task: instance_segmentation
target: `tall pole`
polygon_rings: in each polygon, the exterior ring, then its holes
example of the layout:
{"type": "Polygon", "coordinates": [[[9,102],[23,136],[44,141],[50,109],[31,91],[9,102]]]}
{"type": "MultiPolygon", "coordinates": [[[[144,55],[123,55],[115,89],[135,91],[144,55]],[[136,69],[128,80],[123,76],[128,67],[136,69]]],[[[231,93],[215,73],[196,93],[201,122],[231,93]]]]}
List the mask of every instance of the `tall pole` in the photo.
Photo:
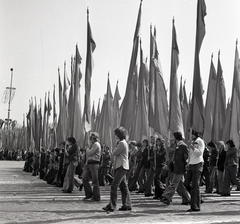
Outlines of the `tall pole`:
{"type": "Polygon", "coordinates": [[[11,100],[12,90],[12,86],[13,72],[13,68],[10,69],[11,73],[11,78],[9,92],[9,96],[8,109],[8,113],[7,126],[8,132],[9,130],[10,118],[11,104],[11,100]]]}

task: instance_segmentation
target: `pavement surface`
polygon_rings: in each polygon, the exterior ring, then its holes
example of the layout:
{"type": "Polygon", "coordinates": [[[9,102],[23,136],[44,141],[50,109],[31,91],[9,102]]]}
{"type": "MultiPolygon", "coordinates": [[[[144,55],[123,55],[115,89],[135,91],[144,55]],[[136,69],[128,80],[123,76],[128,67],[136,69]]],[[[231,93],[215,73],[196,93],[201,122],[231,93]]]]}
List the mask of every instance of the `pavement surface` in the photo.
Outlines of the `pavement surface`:
{"type": "MultiPolygon", "coordinates": [[[[5,161],[0,161],[0,223],[24,223],[28,224],[37,223],[116,223],[208,223],[240,223],[240,192],[233,190],[230,197],[221,197],[215,194],[203,194],[204,203],[202,205],[200,212],[191,213],[186,211],[191,207],[181,205],[181,199],[176,193],[173,199],[173,203],[168,206],[157,200],[154,200],[132,192],[131,196],[133,211],[122,212],[117,210],[109,214],[103,211],[102,207],[106,206],[109,200],[110,194],[110,186],[101,187],[101,202],[85,202],[81,200],[84,198],[84,192],[75,188],[72,194],[63,194],[60,188],[50,185],[36,177],[31,176],[31,174],[21,171],[25,162],[5,161]]],[[[121,207],[121,196],[119,191],[118,207],[121,207]]],[[[204,188],[200,189],[203,193],[204,188]]]]}

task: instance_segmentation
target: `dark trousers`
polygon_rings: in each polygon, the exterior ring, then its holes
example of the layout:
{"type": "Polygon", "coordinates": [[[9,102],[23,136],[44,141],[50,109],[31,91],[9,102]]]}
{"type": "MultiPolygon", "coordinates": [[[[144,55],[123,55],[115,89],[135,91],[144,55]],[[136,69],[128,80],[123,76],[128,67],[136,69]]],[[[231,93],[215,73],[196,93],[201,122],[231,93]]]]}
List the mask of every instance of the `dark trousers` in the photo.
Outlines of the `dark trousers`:
{"type": "Polygon", "coordinates": [[[122,206],[125,207],[131,207],[131,203],[130,194],[126,178],[127,170],[123,169],[123,167],[122,166],[114,170],[114,178],[111,185],[110,202],[107,206],[112,209],[116,209],[117,199],[117,189],[119,186],[121,191],[122,197],[122,206]]]}
{"type": "Polygon", "coordinates": [[[65,175],[63,186],[63,189],[66,191],[73,191],[74,185],[74,176],[76,168],[75,163],[74,165],[74,161],[71,161],[68,166],[67,171],[65,175]]]}
{"type": "Polygon", "coordinates": [[[135,191],[137,188],[137,182],[139,178],[139,176],[142,166],[139,162],[132,178],[131,179],[130,178],[128,182],[129,186],[129,190],[131,191],[135,191]]]}
{"type": "Polygon", "coordinates": [[[227,167],[225,168],[225,172],[223,188],[223,194],[230,194],[230,185],[231,183],[238,186],[237,187],[239,190],[240,188],[240,183],[237,179],[237,166],[233,166],[231,167],[227,167]]]}
{"type": "Polygon", "coordinates": [[[94,200],[99,201],[100,199],[100,192],[98,176],[99,164],[89,164],[84,167],[83,175],[82,180],[83,178],[83,184],[85,192],[85,196],[89,198],[91,198],[91,196],[94,200]],[[93,190],[91,187],[89,181],[91,176],[92,180],[93,190]]]}
{"type": "Polygon", "coordinates": [[[203,177],[205,177],[205,183],[206,189],[205,187],[206,191],[209,189],[210,183],[210,171],[209,173],[210,168],[207,166],[203,166],[203,170],[201,176],[201,184],[203,181],[203,177]]]}
{"type": "Polygon", "coordinates": [[[191,164],[190,163],[189,168],[185,177],[185,181],[184,184],[186,188],[189,192],[191,196],[191,209],[200,209],[201,200],[200,189],[199,184],[200,186],[200,181],[201,173],[203,169],[203,163],[194,164],[194,165],[191,164]]]}
{"type": "Polygon", "coordinates": [[[156,170],[154,178],[155,192],[155,196],[159,198],[161,197],[165,190],[165,186],[162,182],[161,179],[162,181],[162,176],[164,168],[165,167],[157,167],[156,170]]]}
{"type": "Polygon", "coordinates": [[[101,167],[99,174],[99,185],[101,186],[105,186],[107,181],[106,177],[106,173],[107,175],[109,171],[109,167],[101,167]]]}

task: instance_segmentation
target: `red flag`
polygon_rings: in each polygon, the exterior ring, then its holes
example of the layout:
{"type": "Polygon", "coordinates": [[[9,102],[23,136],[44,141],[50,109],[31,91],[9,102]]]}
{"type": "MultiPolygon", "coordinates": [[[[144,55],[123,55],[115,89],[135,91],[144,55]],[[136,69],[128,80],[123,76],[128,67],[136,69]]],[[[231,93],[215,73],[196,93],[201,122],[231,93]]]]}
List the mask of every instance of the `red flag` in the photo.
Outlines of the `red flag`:
{"type": "Polygon", "coordinates": [[[136,70],[136,62],[138,53],[139,43],[139,37],[141,18],[141,11],[142,1],[140,4],[135,32],[134,36],[132,54],[130,64],[126,89],[125,94],[122,105],[122,109],[121,120],[120,124],[124,127],[129,131],[133,125],[134,124],[133,122],[135,117],[136,107],[136,100],[137,102],[136,93],[136,88],[137,74],[135,68],[136,70]]]}
{"type": "Polygon", "coordinates": [[[184,138],[184,133],[182,116],[182,112],[180,103],[179,92],[179,86],[177,74],[177,70],[179,65],[179,51],[177,41],[176,31],[174,23],[174,19],[173,18],[172,38],[172,43],[171,64],[170,85],[170,90],[169,111],[169,128],[172,132],[177,131],[181,131],[181,132],[184,138]]]}
{"type": "Polygon", "coordinates": [[[147,67],[143,60],[143,53],[141,47],[141,41],[140,43],[140,48],[141,62],[139,75],[139,79],[138,98],[138,102],[136,114],[136,119],[134,129],[131,131],[130,135],[130,139],[133,139],[137,141],[140,141],[142,136],[149,136],[149,135],[148,113],[147,96],[146,78],[149,74],[148,73],[147,67]]]}
{"type": "Polygon", "coordinates": [[[216,142],[220,141],[222,136],[223,130],[225,124],[226,108],[226,94],[225,85],[223,77],[223,73],[220,60],[220,54],[219,52],[218,63],[217,74],[217,78],[216,89],[215,87],[216,94],[214,102],[215,102],[214,111],[212,134],[212,140],[216,142]]]}
{"type": "Polygon", "coordinates": [[[198,132],[203,133],[205,124],[204,117],[204,110],[202,94],[203,94],[202,81],[200,73],[200,67],[199,56],[200,50],[204,36],[205,36],[205,25],[204,18],[206,15],[206,8],[205,1],[203,0],[198,0],[197,13],[196,33],[195,50],[194,71],[193,82],[192,101],[191,120],[190,124],[193,130],[197,131],[198,132]]]}
{"type": "Polygon", "coordinates": [[[239,147],[240,143],[240,62],[239,55],[237,47],[237,43],[236,45],[235,56],[234,69],[234,73],[232,90],[231,107],[231,115],[230,124],[231,122],[230,129],[230,140],[231,138],[234,142],[237,148],[239,147]]]}
{"type": "Polygon", "coordinates": [[[206,142],[210,142],[212,139],[212,130],[214,115],[214,111],[216,91],[217,74],[216,73],[215,67],[212,60],[213,56],[212,55],[211,60],[210,69],[208,85],[206,101],[205,106],[205,125],[203,138],[206,142]]]}
{"type": "Polygon", "coordinates": [[[85,129],[88,129],[89,125],[90,127],[91,119],[91,110],[90,99],[91,85],[91,81],[93,66],[93,59],[92,55],[96,47],[96,46],[95,42],[93,38],[90,24],[89,19],[89,10],[87,10],[87,51],[86,60],[85,79],[85,97],[84,112],[83,117],[85,124],[85,129]]]}

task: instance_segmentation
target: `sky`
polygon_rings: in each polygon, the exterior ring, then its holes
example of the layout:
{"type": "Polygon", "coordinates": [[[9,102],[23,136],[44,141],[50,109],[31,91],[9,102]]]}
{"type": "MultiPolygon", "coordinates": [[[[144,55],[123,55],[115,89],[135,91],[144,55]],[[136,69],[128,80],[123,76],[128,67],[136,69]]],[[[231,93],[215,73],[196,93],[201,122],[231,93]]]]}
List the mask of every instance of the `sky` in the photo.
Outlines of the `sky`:
{"type": "MultiPolygon", "coordinates": [[[[83,75],[81,82],[81,97],[82,110],[84,103],[84,82],[87,35],[87,7],[90,12],[89,17],[93,36],[96,43],[96,48],[93,54],[94,66],[92,77],[91,101],[95,103],[95,108],[97,107],[98,99],[103,97],[106,92],[108,72],[110,73],[110,81],[113,94],[114,94],[117,80],[119,83],[120,97],[124,97],[136,23],[140,0],[34,0],[0,0],[0,95],[2,96],[6,87],[10,85],[10,68],[13,68],[13,87],[17,88],[11,107],[11,120],[17,120],[20,125],[29,108],[29,98],[36,97],[39,104],[40,99],[44,100],[45,93],[49,91],[52,100],[53,85],[56,84],[56,91],[58,95],[58,66],[60,69],[61,77],[63,81],[64,60],[66,61],[67,73],[70,79],[70,70],[71,56],[75,54],[76,43],[82,58],[81,70],[83,75]]],[[[157,42],[166,88],[169,89],[172,29],[172,19],[174,16],[178,43],[180,64],[177,72],[180,80],[180,75],[185,80],[188,94],[192,91],[192,87],[196,23],[197,0],[143,0],[142,5],[141,36],[144,56],[149,58],[150,32],[150,23],[157,28],[157,42]]],[[[229,98],[231,94],[236,39],[240,37],[240,0],[205,0],[207,8],[207,16],[205,17],[206,31],[200,54],[200,69],[205,93],[203,97],[205,102],[212,52],[214,65],[217,69],[218,52],[220,49],[220,56],[226,88],[226,94],[229,98]]],[[[0,103],[0,119],[7,119],[7,104],[0,103]]]]}

